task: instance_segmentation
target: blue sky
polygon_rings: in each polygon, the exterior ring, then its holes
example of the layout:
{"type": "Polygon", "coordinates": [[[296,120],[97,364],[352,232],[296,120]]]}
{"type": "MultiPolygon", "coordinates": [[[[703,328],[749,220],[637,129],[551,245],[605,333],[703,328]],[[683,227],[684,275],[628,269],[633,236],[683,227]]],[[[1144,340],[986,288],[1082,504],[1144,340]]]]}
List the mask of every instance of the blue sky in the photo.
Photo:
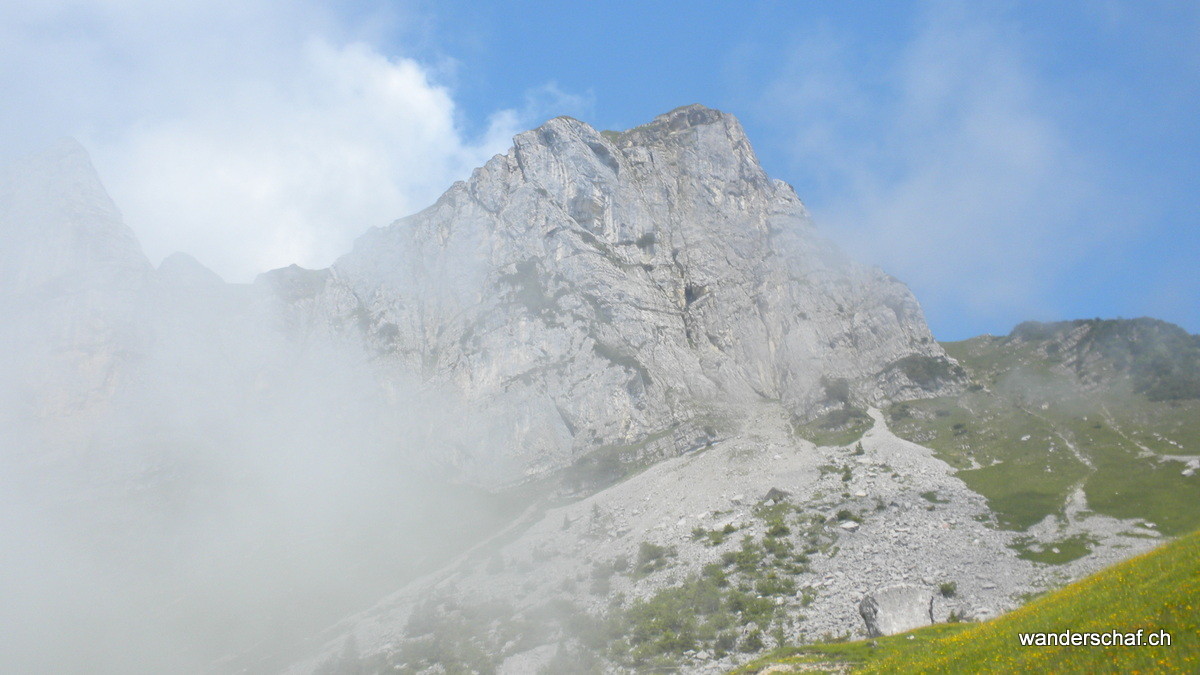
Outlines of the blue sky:
{"type": "Polygon", "coordinates": [[[558,114],[572,114],[600,128],[627,129],[681,104],[700,102],[739,116],[769,173],[792,183],[811,209],[822,232],[911,285],[940,340],[1007,331],[1020,320],[1152,315],[1200,333],[1200,222],[1200,4],[1142,2],[726,3],[396,2],[183,2],[166,9],[148,0],[51,2],[32,8],[0,1],[0,83],[16,103],[1,114],[0,157],[7,159],[61,134],[80,137],[153,260],[183,248],[233,281],[286,262],[326,265],[362,230],[420,208],[492,153],[503,151],[511,134],[558,114]]]}

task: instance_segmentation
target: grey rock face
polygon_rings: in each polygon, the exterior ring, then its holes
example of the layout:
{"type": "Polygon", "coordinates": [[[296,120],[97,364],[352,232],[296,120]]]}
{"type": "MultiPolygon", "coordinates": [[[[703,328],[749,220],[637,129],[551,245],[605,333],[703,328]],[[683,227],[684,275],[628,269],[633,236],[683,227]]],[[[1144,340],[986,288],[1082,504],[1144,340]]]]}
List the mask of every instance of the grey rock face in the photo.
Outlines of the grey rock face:
{"type": "Polygon", "coordinates": [[[137,241],[104,190],[83,148],[73,141],[64,141],[53,149],[0,172],[0,310],[1,373],[21,407],[35,414],[57,414],[82,410],[112,393],[131,357],[146,343],[146,331],[140,317],[145,313],[153,272],[137,241]],[[10,354],[21,354],[16,362],[7,362],[10,354]]]}
{"type": "Polygon", "coordinates": [[[901,633],[933,623],[933,592],[928,588],[910,585],[896,585],[881,589],[864,597],[859,606],[860,613],[865,623],[868,635],[875,637],[901,633]]]}
{"type": "Polygon", "coordinates": [[[558,118],[515,138],[513,147],[452,187],[431,208],[360,237],[352,252],[337,260],[318,292],[289,298],[292,310],[330,333],[364,341],[381,359],[419,370],[430,381],[448,385],[496,426],[484,445],[459,451],[455,464],[472,478],[503,482],[565,466],[597,446],[634,446],[684,430],[718,430],[748,402],[775,399],[797,415],[809,417],[846,399],[858,404],[940,393],[956,386],[956,376],[921,378],[923,361],[951,365],[930,334],[919,306],[905,286],[879,270],[855,263],[814,233],[807,210],[789,186],[766,176],[737,121],[730,114],[690,105],[625,133],[600,132],[572,118],[558,118]]]}
{"type": "Polygon", "coordinates": [[[267,345],[254,319],[305,341],[322,338],[353,345],[386,383],[418,372],[428,386],[469,414],[473,441],[428,450],[436,459],[474,482],[496,485],[565,467],[598,448],[620,448],[624,458],[647,462],[705,447],[737,426],[747,404],[773,400],[798,417],[810,417],[828,408],[947,393],[960,378],[927,329],[920,308],[905,286],[880,271],[854,263],[814,232],[807,211],[790,187],[765,175],[736,119],[719,111],[689,105],[625,133],[599,132],[580,121],[560,117],[515,138],[513,147],[455,185],[427,210],[366,234],[328,270],[281,269],[262,275],[252,288],[230,286],[185,255],[170,256],[157,271],[150,266],[77,144],[67,144],[0,179],[0,300],[19,341],[42,344],[51,364],[6,364],[39,390],[41,409],[64,412],[104,399],[155,344],[209,343],[224,333],[267,345]]]}

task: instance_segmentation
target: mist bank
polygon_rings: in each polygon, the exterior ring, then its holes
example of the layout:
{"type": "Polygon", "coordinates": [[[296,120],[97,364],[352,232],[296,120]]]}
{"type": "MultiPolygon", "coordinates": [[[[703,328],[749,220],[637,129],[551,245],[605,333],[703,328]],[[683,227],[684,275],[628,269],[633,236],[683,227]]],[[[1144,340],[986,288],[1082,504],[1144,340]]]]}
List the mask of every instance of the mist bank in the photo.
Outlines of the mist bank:
{"type": "Polygon", "coordinates": [[[0,290],[0,395],[3,435],[5,548],[20,551],[3,570],[22,593],[4,610],[6,654],[19,669],[145,672],[234,667],[238,655],[300,649],[306,635],[470,544],[520,509],[522,502],[482,491],[573,473],[576,494],[596,488],[650,464],[693,451],[739,429],[746,410],[766,401],[801,420],[845,406],[952,393],[963,387],[962,376],[930,334],[919,305],[901,281],[849,259],[816,233],[804,206],[790,186],[766,176],[736,118],[693,104],[625,132],[599,131],[577,120],[560,117],[528,132],[421,213],[366,232],[329,270],[285,268],[263,274],[252,284],[228,284],[183,253],[152,267],[79,144],[67,142],[0,175],[0,290]]]}
{"type": "Polygon", "coordinates": [[[0,571],[9,592],[0,611],[0,648],[5,668],[20,672],[176,672],[221,669],[220,658],[248,650],[269,651],[273,642],[293,647],[304,638],[470,543],[506,516],[489,494],[455,483],[453,471],[429,460],[481,440],[474,420],[453,398],[396,373],[384,381],[361,354],[331,343],[313,343],[270,326],[252,288],[224,287],[198,303],[180,306],[165,283],[152,286],[139,350],[102,342],[89,351],[69,346],[70,337],[46,328],[40,340],[9,339],[4,343],[3,420],[0,477],[0,547],[7,552],[0,571]],[[100,392],[83,388],[84,378],[38,378],[38,374],[77,368],[86,373],[108,365],[100,392]]]}
{"type": "Polygon", "coordinates": [[[289,324],[270,280],[251,285],[228,284],[186,255],[169,256],[157,269],[149,264],[78,144],[68,142],[2,173],[0,185],[0,392],[0,574],[0,667],[13,672],[189,672],[224,669],[221,659],[248,651],[269,653],[276,644],[294,650],[311,634],[473,541],[510,512],[486,492],[461,485],[445,458],[488,441],[481,415],[470,413],[455,393],[421,381],[418,375],[382,366],[352,341],[318,340],[289,324]]]}

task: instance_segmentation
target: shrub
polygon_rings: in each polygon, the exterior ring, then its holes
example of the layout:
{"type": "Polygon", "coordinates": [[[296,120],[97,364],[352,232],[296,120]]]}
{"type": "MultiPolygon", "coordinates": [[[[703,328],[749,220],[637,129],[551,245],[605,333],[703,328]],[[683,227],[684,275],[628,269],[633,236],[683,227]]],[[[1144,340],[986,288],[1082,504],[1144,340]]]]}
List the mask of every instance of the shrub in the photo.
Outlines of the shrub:
{"type": "Polygon", "coordinates": [[[752,573],[757,570],[762,560],[763,552],[760,546],[754,542],[752,538],[748,536],[743,539],[742,548],[738,551],[726,552],[722,557],[722,561],[725,566],[734,566],[738,572],[752,573]]]}
{"type": "Polygon", "coordinates": [[[768,536],[763,539],[762,546],[765,551],[781,559],[786,558],[791,552],[791,547],[785,542],[771,536],[768,536]]]}
{"type": "Polygon", "coordinates": [[[721,588],[727,587],[729,583],[727,576],[721,564],[717,563],[711,563],[704,566],[701,571],[702,577],[711,581],[721,588]]]}
{"type": "Polygon", "coordinates": [[[736,634],[729,632],[725,632],[718,635],[714,645],[714,648],[718,656],[723,656],[733,649],[736,643],[736,634]]]}
{"type": "Polygon", "coordinates": [[[675,554],[674,549],[647,542],[640,542],[635,572],[640,576],[645,575],[664,568],[667,564],[667,558],[675,554]]]}
{"type": "Polygon", "coordinates": [[[794,581],[788,578],[778,577],[773,574],[769,574],[766,578],[759,580],[755,586],[755,589],[757,593],[766,597],[775,596],[789,596],[795,594],[796,590],[796,585],[794,581]]]}
{"type": "Polygon", "coordinates": [[[902,358],[893,363],[891,367],[899,370],[913,383],[925,389],[932,389],[941,382],[960,378],[965,376],[965,371],[959,366],[941,357],[932,357],[920,355],[911,355],[902,358]]]}
{"type": "Polygon", "coordinates": [[[762,650],[765,646],[761,631],[756,629],[750,632],[739,647],[740,651],[747,653],[752,653],[762,650]]]}

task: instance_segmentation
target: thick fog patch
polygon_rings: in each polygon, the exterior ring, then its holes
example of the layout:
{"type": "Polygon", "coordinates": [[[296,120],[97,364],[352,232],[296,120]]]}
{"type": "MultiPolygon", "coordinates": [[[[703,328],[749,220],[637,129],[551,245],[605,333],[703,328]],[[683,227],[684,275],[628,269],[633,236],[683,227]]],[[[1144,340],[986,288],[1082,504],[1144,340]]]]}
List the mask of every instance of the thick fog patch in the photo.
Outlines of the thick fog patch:
{"type": "Polygon", "coordinates": [[[382,378],[361,350],[274,332],[270,320],[255,328],[253,303],[216,304],[215,311],[162,309],[144,352],[124,356],[116,345],[100,345],[122,366],[110,397],[68,409],[47,409],[58,383],[39,380],[36,374],[63,361],[62,350],[5,333],[3,443],[0,454],[0,583],[6,590],[0,613],[0,666],[11,672],[166,672],[228,670],[276,653],[294,655],[319,629],[356,610],[476,538],[504,516],[484,493],[450,483],[452,476],[429,459],[484,443],[455,401],[394,372],[382,378]]]}

